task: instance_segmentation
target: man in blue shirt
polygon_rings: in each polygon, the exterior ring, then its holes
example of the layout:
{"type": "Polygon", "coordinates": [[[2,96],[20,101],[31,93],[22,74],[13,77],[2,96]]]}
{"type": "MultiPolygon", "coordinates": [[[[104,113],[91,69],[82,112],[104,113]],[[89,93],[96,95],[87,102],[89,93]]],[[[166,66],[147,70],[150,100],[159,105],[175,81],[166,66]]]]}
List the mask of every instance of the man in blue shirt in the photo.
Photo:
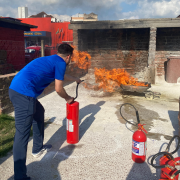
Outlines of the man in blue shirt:
{"type": "Polygon", "coordinates": [[[14,165],[14,180],[28,180],[32,178],[26,176],[26,159],[28,139],[29,139],[31,127],[33,124],[33,144],[32,155],[35,157],[39,157],[42,153],[46,152],[51,149],[52,145],[43,145],[44,135],[44,109],[40,102],[37,99],[37,98],[49,84],[55,80],[55,89],[59,96],[65,99],[67,103],[73,102],[74,98],[68,95],[63,87],[63,82],[65,78],[65,80],[76,81],[77,83],[81,83],[80,79],[69,75],[65,75],[66,67],[70,62],[73,53],[73,49],[70,45],[66,44],[61,44],[58,48],[58,52],[56,55],[41,57],[36,59],[32,61],[28,64],[21,70],[18,73],[13,79],[9,88],[9,96],[12,103],[14,107],[15,115],[15,123],[16,131],[14,139],[13,151],[14,165]]]}

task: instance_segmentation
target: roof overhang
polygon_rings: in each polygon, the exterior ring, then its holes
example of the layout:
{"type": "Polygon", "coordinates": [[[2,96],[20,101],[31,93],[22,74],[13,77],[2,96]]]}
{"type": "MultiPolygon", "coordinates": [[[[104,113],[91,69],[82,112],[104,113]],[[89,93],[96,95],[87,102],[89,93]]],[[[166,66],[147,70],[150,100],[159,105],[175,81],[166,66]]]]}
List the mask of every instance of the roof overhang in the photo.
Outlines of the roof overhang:
{"type": "Polygon", "coordinates": [[[28,24],[22,23],[18,21],[14,21],[9,19],[4,18],[0,18],[0,27],[15,29],[27,31],[30,31],[30,28],[36,28],[39,26],[36,26],[28,24]]]}
{"type": "Polygon", "coordinates": [[[180,27],[180,18],[163,18],[161,19],[140,19],[126,20],[108,21],[71,21],[71,23],[69,25],[69,29],[77,30],[80,29],[119,29],[138,28],[149,28],[154,27],[161,28],[180,27]]]}

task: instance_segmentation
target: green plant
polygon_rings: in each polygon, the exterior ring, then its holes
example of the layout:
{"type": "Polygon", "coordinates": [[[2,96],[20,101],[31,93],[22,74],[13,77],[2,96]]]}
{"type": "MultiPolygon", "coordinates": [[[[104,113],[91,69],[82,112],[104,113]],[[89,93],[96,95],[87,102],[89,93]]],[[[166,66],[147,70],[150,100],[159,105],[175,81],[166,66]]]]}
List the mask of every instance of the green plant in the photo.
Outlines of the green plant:
{"type": "MultiPolygon", "coordinates": [[[[15,131],[15,122],[14,117],[10,116],[6,114],[1,114],[0,117],[0,157],[2,157],[6,155],[7,155],[7,154],[11,149],[12,151],[13,146],[15,131]]],[[[32,136],[32,128],[31,131],[30,136],[32,136]]]]}

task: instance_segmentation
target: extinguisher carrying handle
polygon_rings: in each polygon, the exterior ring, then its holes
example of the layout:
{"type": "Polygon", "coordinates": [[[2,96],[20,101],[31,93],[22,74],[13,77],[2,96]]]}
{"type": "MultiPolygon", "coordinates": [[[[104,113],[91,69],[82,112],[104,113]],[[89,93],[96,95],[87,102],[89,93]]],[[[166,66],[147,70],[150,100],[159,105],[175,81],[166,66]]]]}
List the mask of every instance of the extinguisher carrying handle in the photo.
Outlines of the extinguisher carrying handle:
{"type": "Polygon", "coordinates": [[[139,114],[135,107],[131,104],[129,103],[125,103],[121,105],[120,110],[120,114],[125,121],[135,126],[139,126],[137,125],[140,124],[139,114]],[[123,110],[121,110],[124,105],[129,105],[133,107],[135,109],[136,113],[137,123],[133,122],[135,123],[133,123],[124,118],[121,111],[123,110]]]}
{"type": "Polygon", "coordinates": [[[151,161],[151,165],[155,168],[157,169],[158,168],[164,168],[170,165],[166,165],[165,163],[165,165],[157,166],[153,164],[153,162],[157,157],[161,155],[165,155],[169,156],[170,159],[174,160],[174,157],[172,156],[173,155],[167,152],[160,152],[156,154],[152,157],[151,161]]]}
{"type": "Polygon", "coordinates": [[[180,146],[180,137],[177,135],[175,135],[170,141],[165,151],[168,152],[169,152],[170,148],[171,145],[174,139],[177,138],[178,141],[176,149],[172,152],[169,154],[173,154],[178,151],[178,150],[180,146]]]}
{"type": "Polygon", "coordinates": [[[138,124],[138,129],[139,129],[146,133],[147,135],[147,132],[145,128],[143,126],[146,124],[138,124]]]}
{"type": "MultiPolygon", "coordinates": [[[[76,98],[75,96],[74,101],[78,96],[78,87],[80,83],[77,83],[76,90],[76,98]]],[[[82,83],[84,80],[81,80],[82,83]]]]}

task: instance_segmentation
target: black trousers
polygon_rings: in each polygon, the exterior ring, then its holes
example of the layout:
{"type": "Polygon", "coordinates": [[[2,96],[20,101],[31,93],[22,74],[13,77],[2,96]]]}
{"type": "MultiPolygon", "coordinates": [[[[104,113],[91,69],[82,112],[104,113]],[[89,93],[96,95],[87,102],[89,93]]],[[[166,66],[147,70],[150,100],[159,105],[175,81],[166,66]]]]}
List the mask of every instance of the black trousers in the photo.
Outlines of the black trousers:
{"type": "Polygon", "coordinates": [[[27,147],[30,134],[31,127],[33,124],[33,147],[32,152],[35,153],[39,152],[42,148],[43,147],[44,133],[44,109],[40,102],[36,99],[32,97],[26,96],[15,91],[11,89],[9,89],[9,96],[12,103],[14,107],[15,115],[15,126],[16,130],[14,140],[13,148],[14,168],[14,179],[17,180],[22,180],[26,178],[27,177],[26,173],[27,171],[26,167],[26,163],[27,147]]]}

